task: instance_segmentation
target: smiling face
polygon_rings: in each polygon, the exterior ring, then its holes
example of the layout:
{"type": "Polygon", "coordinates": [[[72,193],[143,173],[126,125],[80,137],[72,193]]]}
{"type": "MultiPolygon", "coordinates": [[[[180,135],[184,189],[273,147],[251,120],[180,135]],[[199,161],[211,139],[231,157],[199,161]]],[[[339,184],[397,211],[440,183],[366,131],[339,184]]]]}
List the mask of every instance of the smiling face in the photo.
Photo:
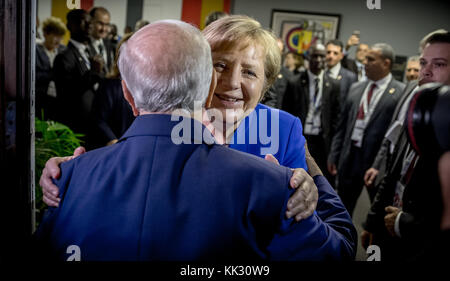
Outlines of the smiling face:
{"type": "Polygon", "coordinates": [[[217,73],[217,84],[212,101],[212,107],[219,109],[225,119],[223,121],[229,124],[235,124],[245,118],[248,114],[252,112],[261,98],[265,80],[264,63],[264,59],[265,55],[262,48],[253,44],[245,45],[242,43],[236,45],[226,50],[212,50],[212,57],[215,70],[217,73]]]}
{"type": "Polygon", "coordinates": [[[106,37],[110,31],[110,14],[98,11],[97,11],[94,18],[92,18],[91,35],[93,37],[96,39],[102,39],[106,38],[106,37]]]}

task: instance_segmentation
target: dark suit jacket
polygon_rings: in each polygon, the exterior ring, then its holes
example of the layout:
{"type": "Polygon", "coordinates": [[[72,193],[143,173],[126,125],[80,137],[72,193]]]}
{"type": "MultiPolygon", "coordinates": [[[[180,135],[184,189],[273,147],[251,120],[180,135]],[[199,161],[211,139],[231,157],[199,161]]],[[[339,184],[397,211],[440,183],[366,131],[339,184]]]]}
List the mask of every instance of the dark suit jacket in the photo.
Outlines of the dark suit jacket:
{"type": "Polygon", "coordinates": [[[114,139],[119,139],[126,131],[135,119],[131,107],[125,99],[123,93],[120,79],[104,79],[100,84],[99,88],[94,98],[91,114],[91,127],[88,142],[89,148],[96,148],[104,146],[110,141],[114,139]]]}
{"type": "Polygon", "coordinates": [[[278,76],[276,80],[266,93],[261,103],[274,108],[281,109],[283,101],[285,91],[289,80],[293,79],[294,75],[291,71],[284,67],[282,67],[278,76]]]}
{"type": "MultiPolygon", "coordinates": [[[[36,116],[40,118],[41,116],[41,109],[44,109],[45,113],[44,118],[54,118],[54,116],[48,116],[49,112],[50,100],[56,99],[47,95],[48,87],[50,82],[55,80],[55,76],[54,69],[50,66],[50,61],[44,49],[45,47],[40,44],[36,44],[36,52],[35,65],[36,69],[35,76],[35,97],[36,116]]],[[[63,44],[58,47],[58,53],[60,53],[66,48],[63,44]]],[[[51,104],[55,107],[57,105],[51,104]]]]}
{"type": "Polygon", "coordinates": [[[345,55],[341,61],[341,66],[349,70],[355,74],[356,76],[358,73],[358,68],[356,63],[355,60],[348,58],[348,55],[345,55]]]}
{"type": "MultiPolygon", "coordinates": [[[[103,39],[102,39],[105,49],[107,60],[106,60],[104,65],[103,74],[108,74],[111,70],[114,64],[115,51],[115,47],[114,46],[109,40],[103,39]]],[[[89,46],[90,54],[93,56],[97,54],[99,54],[94,47],[94,46],[91,40],[89,46]]]]}
{"type": "Polygon", "coordinates": [[[349,91],[352,84],[358,81],[357,75],[349,70],[345,68],[341,66],[337,79],[338,80],[340,84],[341,104],[344,104],[347,96],[348,96],[349,91]]]}
{"type": "MultiPolygon", "coordinates": [[[[409,183],[405,188],[403,196],[403,213],[400,218],[399,228],[402,239],[395,239],[389,236],[384,225],[385,207],[392,205],[397,182],[399,180],[405,153],[409,145],[407,134],[405,125],[392,154],[389,151],[390,142],[385,139],[382,144],[386,147],[380,153],[386,152],[377,156],[381,170],[385,164],[384,173],[380,174],[381,179],[375,199],[368,213],[364,228],[378,236],[378,240],[383,240],[387,245],[389,252],[392,257],[413,259],[422,258],[429,245],[433,244],[434,239],[438,236],[442,207],[440,186],[439,179],[437,172],[437,160],[429,157],[420,156],[417,162],[411,179],[409,183]]],[[[417,82],[411,82],[406,88],[401,100],[397,106],[394,117],[395,119],[408,95],[417,85],[417,82]]]]}
{"type": "MultiPolygon", "coordinates": [[[[324,77],[322,87],[322,104],[321,117],[322,133],[325,143],[327,151],[326,150],[327,155],[331,146],[332,139],[337,130],[338,123],[340,112],[339,85],[337,81],[326,75],[324,77]]],[[[298,116],[303,124],[305,123],[310,103],[309,82],[307,71],[305,71],[300,74],[296,80],[293,80],[287,85],[282,109],[296,116],[298,116]]]]}
{"type": "Polygon", "coordinates": [[[56,86],[58,94],[58,102],[60,109],[58,121],[62,122],[70,127],[77,133],[86,133],[88,118],[91,108],[92,102],[94,95],[94,86],[105,76],[87,68],[83,58],[76,47],[70,41],[66,50],[57,55],[54,64],[56,86]]]}
{"type": "MultiPolygon", "coordinates": [[[[61,178],[56,182],[60,189],[61,201],[58,208],[52,208],[43,220],[36,234],[37,240],[48,249],[56,258],[64,260],[72,254],[65,253],[69,245],[79,246],[82,260],[256,260],[260,259],[283,260],[353,259],[355,252],[354,229],[349,216],[342,203],[336,202],[334,208],[341,210],[337,216],[320,218],[315,214],[297,224],[284,218],[287,200],[293,191],[289,186],[291,170],[259,158],[218,145],[207,145],[201,138],[205,129],[200,123],[181,117],[181,121],[171,121],[171,115],[151,114],[138,117],[123,137],[117,144],[91,151],[61,165],[61,178]],[[192,136],[180,128],[191,128],[192,136]],[[182,141],[186,144],[174,144],[182,141]]],[[[328,189],[321,187],[326,192],[333,192],[328,185],[328,189]]]]}
{"type": "MultiPolygon", "coordinates": [[[[381,146],[373,163],[371,167],[372,167],[380,171],[380,176],[376,179],[375,185],[378,185],[381,181],[382,176],[386,171],[386,162],[389,152],[389,147],[391,146],[391,142],[388,139],[384,138],[381,146]]],[[[418,83],[416,80],[406,85],[404,92],[401,97],[396,107],[390,123],[388,128],[395,122],[402,107],[404,103],[407,99],[409,95],[414,89],[418,83]]]]}
{"type": "MultiPolygon", "coordinates": [[[[362,143],[363,157],[363,170],[366,171],[372,164],[384,137],[386,130],[387,130],[397,103],[403,92],[405,85],[392,78],[377,105],[366,127],[362,143]]],[[[354,164],[348,162],[352,144],[351,136],[355,123],[360,104],[360,100],[369,81],[364,81],[353,84],[350,90],[346,102],[343,108],[343,113],[339,122],[338,130],[334,137],[330,156],[329,157],[329,162],[337,164],[339,175],[345,169],[354,164]]]]}

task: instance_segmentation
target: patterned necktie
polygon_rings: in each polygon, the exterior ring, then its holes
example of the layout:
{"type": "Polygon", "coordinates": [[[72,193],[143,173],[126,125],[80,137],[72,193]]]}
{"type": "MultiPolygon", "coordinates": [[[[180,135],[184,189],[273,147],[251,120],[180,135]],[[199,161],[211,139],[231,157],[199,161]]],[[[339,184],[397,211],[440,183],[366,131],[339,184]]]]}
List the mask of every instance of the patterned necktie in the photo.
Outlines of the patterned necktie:
{"type": "MultiPolygon", "coordinates": [[[[374,89],[378,86],[374,83],[373,83],[370,88],[367,97],[367,105],[370,106],[371,99],[373,95],[374,89]]],[[[365,103],[361,103],[357,116],[357,119],[364,119],[365,115],[364,114],[364,108],[363,104],[365,103]]]]}

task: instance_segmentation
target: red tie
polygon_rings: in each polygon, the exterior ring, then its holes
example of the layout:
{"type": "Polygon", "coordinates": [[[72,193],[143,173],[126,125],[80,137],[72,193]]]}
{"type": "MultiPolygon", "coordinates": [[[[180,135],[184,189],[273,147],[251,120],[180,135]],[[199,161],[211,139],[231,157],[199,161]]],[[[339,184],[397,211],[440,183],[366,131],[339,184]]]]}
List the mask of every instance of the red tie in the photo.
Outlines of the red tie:
{"type": "MultiPolygon", "coordinates": [[[[370,88],[367,97],[367,104],[370,105],[371,100],[373,93],[374,89],[378,86],[374,83],[373,83],[370,88]]],[[[357,119],[361,119],[360,120],[364,119],[364,110],[363,103],[361,103],[357,116],[357,119]]]]}

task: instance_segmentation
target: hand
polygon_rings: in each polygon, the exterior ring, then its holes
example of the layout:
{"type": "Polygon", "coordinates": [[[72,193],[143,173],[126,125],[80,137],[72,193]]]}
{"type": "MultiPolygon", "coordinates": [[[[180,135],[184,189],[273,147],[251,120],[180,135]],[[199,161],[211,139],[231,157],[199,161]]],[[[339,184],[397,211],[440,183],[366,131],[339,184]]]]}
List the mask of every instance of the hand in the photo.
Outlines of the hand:
{"type": "Polygon", "coordinates": [[[86,152],[85,147],[79,147],[75,149],[73,156],[61,157],[55,157],[51,158],[47,161],[44,169],[43,169],[41,177],[39,183],[42,189],[43,195],[43,199],[44,203],[51,207],[58,207],[59,205],[60,199],[58,198],[59,194],[59,190],[57,186],[53,184],[52,179],[58,179],[60,176],[60,169],[59,164],[70,160],[86,152]]]}
{"type": "Polygon", "coordinates": [[[365,230],[363,230],[361,234],[361,244],[364,249],[367,249],[368,246],[372,245],[373,241],[373,234],[365,230]]]}
{"type": "MultiPolygon", "coordinates": [[[[293,169],[294,173],[290,180],[290,186],[297,189],[295,193],[289,199],[286,213],[286,217],[289,218],[295,216],[296,221],[299,221],[308,217],[312,215],[317,205],[318,197],[318,190],[311,176],[302,168],[293,169]]],[[[265,156],[265,159],[276,164],[279,164],[276,158],[269,154],[265,156]]]]}
{"type": "Polygon", "coordinates": [[[353,34],[353,35],[350,36],[347,42],[346,49],[347,50],[349,50],[351,46],[358,45],[360,43],[359,38],[358,36],[353,34]]]}
{"type": "Polygon", "coordinates": [[[106,145],[108,146],[114,144],[118,142],[118,139],[113,139],[109,141],[106,145]]]}
{"type": "Polygon", "coordinates": [[[331,175],[334,176],[337,174],[337,169],[335,164],[333,163],[328,162],[327,165],[328,170],[331,175]]]}
{"type": "Polygon", "coordinates": [[[387,213],[387,214],[384,218],[385,223],[385,227],[386,227],[391,236],[395,237],[396,236],[395,229],[395,221],[397,216],[400,212],[400,209],[397,208],[392,206],[389,206],[385,208],[385,210],[387,213]]]}
{"type": "Polygon", "coordinates": [[[103,69],[105,63],[103,57],[100,55],[98,54],[90,58],[91,69],[96,72],[100,73],[104,70],[103,69]]]}
{"type": "Polygon", "coordinates": [[[375,180],[379,172],[380,171],[374,168],[369,168],[366,172],[364,176],[364,178],[365,186],[369,188],[373,187],[373,183],[375,180]]]}
{"type": "Polygon", "coordinates": [[[318,175],[322,175],[323,177],[323,174],[321,170],[318,166],[314,159],[311,155],[308,148],[307,143],[306,141],[304,146],[305,148],[305,157],[308,168],[309,174],[313,177],[318,175]]]}

